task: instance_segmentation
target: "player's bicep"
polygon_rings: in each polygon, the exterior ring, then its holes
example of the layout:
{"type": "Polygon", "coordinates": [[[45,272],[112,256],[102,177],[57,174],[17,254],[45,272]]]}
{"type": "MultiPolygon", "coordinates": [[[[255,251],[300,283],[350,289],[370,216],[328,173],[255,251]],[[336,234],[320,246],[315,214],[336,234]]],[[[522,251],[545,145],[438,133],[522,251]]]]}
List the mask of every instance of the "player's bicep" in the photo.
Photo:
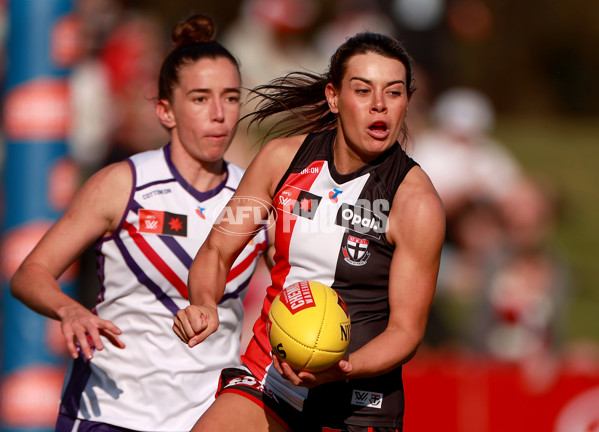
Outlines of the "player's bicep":
{"type": "Polygon", "coordinates": [[[122,186],[130,190],[131,178],[126,178],[129,172],[127,167],[121,168],[104,170],[93,176],[78,192],[63,215],[47,232],[25,260],[24,264],[36,263],[43,266],[55,277],[60,276],[83,252],[94,241],[114,229],[116,225],[115,221],[120,218],[124,210],[128,196],[127,191],[123,191],[122,186]]]}
{"type": "Polygon", "coordinates": [[[396,248],[393,257],[390,272],[390,306],[391,310],[390,323],[414,334],[417,339],[421,338],[425,330],[428,314],[435,290],[445,232],[445,220],[441,203],[435,191],[427,187],[422,188],[418,183],[416,188],[410,189],[395,203],[389,220],[393,224],[391,235],[396,248]]]}

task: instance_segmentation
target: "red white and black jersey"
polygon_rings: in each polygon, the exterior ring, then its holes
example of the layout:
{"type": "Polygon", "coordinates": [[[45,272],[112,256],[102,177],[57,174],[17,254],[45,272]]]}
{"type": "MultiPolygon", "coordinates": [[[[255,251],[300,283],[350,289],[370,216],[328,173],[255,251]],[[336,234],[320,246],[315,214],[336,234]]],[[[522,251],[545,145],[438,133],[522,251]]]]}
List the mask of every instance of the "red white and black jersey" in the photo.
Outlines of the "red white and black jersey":
{"type": "MultiPolygon", "coordinates": [[[[370,163],[349,174],[338,174],[333,162],[333,146],[336,130],[309,134],[295,156],[290,166],[277,187],[273,205],[276,210],[275,265],[271,273],[272,284],[268,289],[261,316],[254,325],[254,336],[241,360],[265,386],[300,410],[317,408],[318,403],[309,403],[323,399],[329,415],[332,401],[340,403],[338,410],[355,417],[356,413],[370,413],[366,425],[373,425],[372,417],[384,412],[381,425],[401,424],[403,412],[403,391],[401,377],[401,368],[379,377],[321,386],[309,393],[306,389],[295,387],[279,376],[271,365],[271,349],[266,332],[266,321],[271,302],[284,287],[303,280],[315,280],[334,288],[347,304],[352,322],[351,341],[347,352],[353,352],[378,335],[386,328],[389,316],[388,288],[390,266],[394,247],[389,244],[386,237],[387,220],[396,190],[410,169],[417,164],[405,154],[398,142],[370,163]],[[345,387],[343,397],[338,393],[340,385],[345,387]]],[[[360,419],[353,422],[360,425],[360,419]]]]}

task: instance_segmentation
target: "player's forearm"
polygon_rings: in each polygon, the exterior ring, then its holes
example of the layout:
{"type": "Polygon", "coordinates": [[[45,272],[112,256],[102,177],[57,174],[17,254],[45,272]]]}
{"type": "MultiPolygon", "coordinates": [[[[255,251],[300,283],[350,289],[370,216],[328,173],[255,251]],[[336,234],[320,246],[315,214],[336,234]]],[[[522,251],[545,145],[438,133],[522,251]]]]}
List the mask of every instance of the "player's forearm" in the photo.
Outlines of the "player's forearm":
{"type": "Polygon", "coordinates": [[[382,333],[361,348],[350,355],[349,360],[353,368],[348,378],[363,378],[380,375],[390,371],[405,363],[410,360],[415,353],[421,341],[421,337],[416,334],[408,332],[402,329],[387,329],[382,333]]]}
{"type": "Polygon", "coordinates": [[[225,289],[226,279],[228,268],[225,264],[218,249],[205,243],[200,249],[193,262],[190,268],[188,280],[189,298],[190,304],[197,305],[216,306],[221,299],[225,289]]]}
{"type": "Polygon", "coordinates": [[[11,278],[10,285],[11,295],[34,311],[40,314],[53,319],[60,320],[65,309],[73,307],[84,307],[64,293],[56,279],[42,265],[34,263],[24,263],[11,278]]]}

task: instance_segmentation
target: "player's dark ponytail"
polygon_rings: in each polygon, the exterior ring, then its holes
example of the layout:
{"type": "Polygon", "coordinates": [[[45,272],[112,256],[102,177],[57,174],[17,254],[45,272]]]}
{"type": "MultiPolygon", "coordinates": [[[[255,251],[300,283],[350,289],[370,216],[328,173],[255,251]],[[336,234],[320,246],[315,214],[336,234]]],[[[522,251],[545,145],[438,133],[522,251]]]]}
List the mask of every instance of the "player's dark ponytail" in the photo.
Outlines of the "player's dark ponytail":
{"type": "Polygon", "coordinates": [[[222,57],[230,60],[239,72],[239,63],[230,52],[215,40],[217,30],[213,20],[209,16],[197,14],[175,24],[171,32],[171,41],[174,47],[163,62],[160,72],[158,94],[159,99],[171,100],[173,87],[179,82],[178,72],[182,66],[193,63],[203,58],[210,58],[214,59],[222,57]]]}
{"type": "MultiPolygon", "coordinates": [[[[400,42],[390,36],[369,32],[355,34],[339,47],[331,58],[329,69],[324,75],[307,72],[293,72],[283,77],[276,78],[267,84],[260,85],[251,90],[254,96],[258,101],[257,108],[242,118],[251,118],[250,125],[254,123],[258,125],[273,116],[276,120],[267,132],[267,136],[272,134],[286,136],[335,128],[338,116],[330,111],[325,94],[326,83],[330,83],[339,90],[349,61],[353,56],[372,52],[388,58],[396,59],[405,66],[406,72],[408,98],[415,92],[411,58],[400,42]]],[[[403,144],[408,134],[407,127],[404,121],[400,142],[403,144]]]]}

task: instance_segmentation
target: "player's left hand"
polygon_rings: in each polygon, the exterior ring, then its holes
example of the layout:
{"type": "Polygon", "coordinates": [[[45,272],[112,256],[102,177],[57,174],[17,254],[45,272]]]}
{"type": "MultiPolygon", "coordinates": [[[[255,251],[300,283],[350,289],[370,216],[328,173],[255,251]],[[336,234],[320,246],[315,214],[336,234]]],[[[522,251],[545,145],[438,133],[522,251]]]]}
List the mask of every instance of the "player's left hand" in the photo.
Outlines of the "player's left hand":
{"type": "Polygon", "coordinates": [[[348,375],[352,370],[352,366],[350,362],[344,359],[341,360],[332,366],[320,372],[294,371],[289,364],[280,360],[277,356],[273,355],[272,358],[273,365],[280,375],[292,382],[294,385],[312,388],[325,383],[347,379],[348,375]]]}

